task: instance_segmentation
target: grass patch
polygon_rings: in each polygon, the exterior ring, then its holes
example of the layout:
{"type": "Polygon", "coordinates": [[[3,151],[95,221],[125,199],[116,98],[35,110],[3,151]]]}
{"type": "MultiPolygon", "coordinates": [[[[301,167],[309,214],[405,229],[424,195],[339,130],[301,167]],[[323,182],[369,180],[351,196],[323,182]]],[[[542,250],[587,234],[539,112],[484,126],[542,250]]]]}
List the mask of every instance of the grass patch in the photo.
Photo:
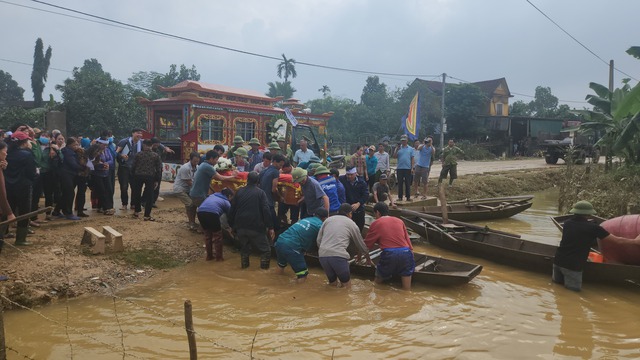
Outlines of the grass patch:
{"type": "Polygon", "coordinates": [[[164,269],[173,268],[181,265],[183,262],[173,257],[169,254],[157,249],[135,249],[137,250],[132,250],[119,254],[115,255],[116,258],[122,260],[135,267],[151,267],[157,269],[164,269]]]}

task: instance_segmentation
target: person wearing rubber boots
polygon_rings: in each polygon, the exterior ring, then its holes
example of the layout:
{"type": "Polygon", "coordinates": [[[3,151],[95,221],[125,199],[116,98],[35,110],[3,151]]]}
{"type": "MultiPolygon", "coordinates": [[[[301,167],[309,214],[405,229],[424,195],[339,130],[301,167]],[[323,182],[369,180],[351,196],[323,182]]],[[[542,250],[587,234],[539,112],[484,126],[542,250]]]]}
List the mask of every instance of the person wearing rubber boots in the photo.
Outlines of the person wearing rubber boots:
{"type": "Polygon", "coordinates": [[[241,267],[244,269],[249,267],[250,263],[250,256],[253,246],[261,253],[260,267],[265,270],[269,268],[271,255],[270,238],[272,242],[275,236],[273,221],[267,200],[267,196],[263,190],[257,186],[259,181],[259,174],[255,172],[249,172],[247,179],[247,185],[239,189],[232,200],[230,213],[228,219],[229,224],[233,229],[241,246],[241,267]]]}
{"type": "Polygon", "coordinates": [[[232,190],[225,188],[219,192],[209,195],[198,208],[197,217],[203,229],[205,241],[206,254],[206,260],[209,261],[215,259],[217,261],[223,261],[223,235],[221,223],[221,218],[223,214],[229,214],[231,207],[230,201],[233,196],[232,190]],[[214,256],[215,249],[215,258],[214,256]]]}

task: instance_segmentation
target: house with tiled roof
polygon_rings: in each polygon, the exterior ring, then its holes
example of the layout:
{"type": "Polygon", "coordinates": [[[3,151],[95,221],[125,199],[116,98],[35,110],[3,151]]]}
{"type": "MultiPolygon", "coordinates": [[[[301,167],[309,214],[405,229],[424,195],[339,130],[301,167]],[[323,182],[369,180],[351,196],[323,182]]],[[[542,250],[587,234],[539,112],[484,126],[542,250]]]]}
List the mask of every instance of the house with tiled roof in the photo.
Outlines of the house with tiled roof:
{"type": "MultiPolygon", "coordinates": [[[[494,116],[508,116],[509,106],[509,98],[514,96],[510,92],[505,78],[503,78],[470,83],[477,86],[485,93],[487,100],[486,113],[477,115],[494,116]]],[[[438,95],[442,95],[442,82],[425,80],[417,78],[413,81],[425,85],[429,90],[438,95]]]]}

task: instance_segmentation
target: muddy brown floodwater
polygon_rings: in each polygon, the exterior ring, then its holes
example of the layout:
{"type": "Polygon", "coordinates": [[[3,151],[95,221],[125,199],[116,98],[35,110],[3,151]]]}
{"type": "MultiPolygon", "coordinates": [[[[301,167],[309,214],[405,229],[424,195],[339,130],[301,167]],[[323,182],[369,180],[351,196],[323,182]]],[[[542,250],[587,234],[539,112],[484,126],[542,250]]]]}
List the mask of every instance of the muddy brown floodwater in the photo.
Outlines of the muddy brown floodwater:
{"type": "MultiPolygon", "coordinates": [[[[39,308],[40,314],[24,311],[13,311],[5,314],[5,328],[8,345],[21,355],[9,351],[10,358],[59,359],[114,359],[128,358],[165,359],[188,359],[188,346],[184,325],[183,304],[185,299],[191,299],[200,358],[246,359],[251,352],[256,359],[322,359],[333,358],[376,359],[441,359],[446,358],[473,359],[640,358],[640,286],[620,287],[586,283],[581,293],[575,293],[550,283],[550,276],[526,272],[475,258],[454,254],[426,245],[417,245],[416,250],[484,265],[484,271],[468,285],[450,288],[416,286],[410,293],[388,285],[376,286],[370,279],[356,278],[350,291],[327,287],[321,269],[313,268],[306,284],[295,285],[290,268],[285,277],[256,269],[259,262],[255,258],[249,271],[239,271],[239,254],[229,253],[224,263],[193,263],[117,293],[117,298],[93,296],[74,299],[39,308]],[[64,332],[68,317],[69,335],[64,332]]],[[[524,238],[556,244],[561,236],[548,219],[555,211],[557,192],[537,192],[533,208],[510,219],[489,224],[493,228],[522,233],[524,238]]]]}

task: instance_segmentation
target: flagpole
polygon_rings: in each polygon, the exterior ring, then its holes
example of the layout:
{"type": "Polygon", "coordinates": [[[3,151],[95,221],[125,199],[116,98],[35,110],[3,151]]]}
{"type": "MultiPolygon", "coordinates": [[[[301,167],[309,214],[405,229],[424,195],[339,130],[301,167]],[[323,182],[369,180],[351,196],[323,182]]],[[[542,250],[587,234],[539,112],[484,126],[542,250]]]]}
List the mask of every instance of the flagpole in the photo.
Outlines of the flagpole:
{"type": "Polygon", "coordinates": [[[441,117],[440,138],[440,145],[443,150],[444,148],[444,135],[446,123],[445,114],[445,95],[446,73],[442,73],[442,86],[441,107],[441,117]]]}

